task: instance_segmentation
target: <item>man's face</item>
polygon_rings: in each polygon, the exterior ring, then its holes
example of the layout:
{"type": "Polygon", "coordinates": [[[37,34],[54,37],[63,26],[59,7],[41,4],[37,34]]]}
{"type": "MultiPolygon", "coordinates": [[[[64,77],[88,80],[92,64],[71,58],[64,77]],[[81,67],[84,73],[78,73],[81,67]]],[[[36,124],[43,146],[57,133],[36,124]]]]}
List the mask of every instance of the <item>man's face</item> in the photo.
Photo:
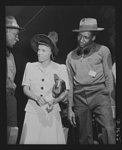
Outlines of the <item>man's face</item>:
{"type": "Polygon", "coordinates": [[[82,31],[84,32],[79,32],[78,37],[77,36],[78,40],[79,46],[82,47],[88,46],[90,43],[91,45],[91,43],[94,39],[94,37],[91,32],[87,31],[82,31]]]}
{"type": "Polygon", "coordinates": [[[18,40],[19,42],[19,36],[18,38],[19,30],[17,29],[6,29],[6,45],[11,48],[13,48],[13,47],[18,40]]]}

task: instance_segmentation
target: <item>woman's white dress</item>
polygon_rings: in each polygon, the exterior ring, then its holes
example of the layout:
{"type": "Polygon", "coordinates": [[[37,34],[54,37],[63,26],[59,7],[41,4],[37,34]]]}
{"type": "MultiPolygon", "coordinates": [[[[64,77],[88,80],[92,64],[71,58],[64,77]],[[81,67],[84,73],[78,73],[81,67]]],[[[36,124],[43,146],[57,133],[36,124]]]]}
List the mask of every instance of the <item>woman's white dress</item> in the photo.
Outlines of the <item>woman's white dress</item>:
{"type": "MultiPolygon", "coordinates": [[[[55,104],[53,109],[49,114],[46,110],[47,105],[41,106],[43,107],[38,106],[34,100],[28,99],[28,101],[26,105],[25,110],[26,111],[23,126],[20,142],[20,144],[66,144],[62,125],[60,114],[60,108],[59,104],[55,104]]],[[[42,95],[45,97],[46,101],[50,101],[53,97],[52,96],[52,88],[55,82],[54,81],[54,75],[55,73],[66,82],[66,88],[69,89],[68,75],[67,74],[66,66],[62,64],[61,65],[51,61],[51,63],[45,71],[40,65],[39,62],[29,63],[26,64],[26,66],[23,78],[22,85],[28,85],[33,92],[35,94],[38,96],[42,95]]]]}

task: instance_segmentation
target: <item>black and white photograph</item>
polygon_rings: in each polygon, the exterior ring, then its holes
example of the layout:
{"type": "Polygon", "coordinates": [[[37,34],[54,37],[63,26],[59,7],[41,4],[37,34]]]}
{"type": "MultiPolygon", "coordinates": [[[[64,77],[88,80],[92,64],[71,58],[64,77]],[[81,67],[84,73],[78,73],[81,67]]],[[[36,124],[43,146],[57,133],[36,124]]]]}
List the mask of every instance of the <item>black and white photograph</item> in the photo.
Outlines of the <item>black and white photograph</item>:
{"type": "Polygon", "coordinates": [[[115,146],[121,143],[120,125],[121,121],[118,109],[119,105],[116,96],[116,64],[117,60],[116,55],[117,47],[116,10],[116,6],[111,4],[109,5],[86,5],[44,5],[5,5],[5,29],[6,75],[6,103],[5,101],[6,109],[6,131],[6,145],[67,145],[72,147],[76,145],[81,147],[86,145],[103,146],[110,145],[115,146]]]}

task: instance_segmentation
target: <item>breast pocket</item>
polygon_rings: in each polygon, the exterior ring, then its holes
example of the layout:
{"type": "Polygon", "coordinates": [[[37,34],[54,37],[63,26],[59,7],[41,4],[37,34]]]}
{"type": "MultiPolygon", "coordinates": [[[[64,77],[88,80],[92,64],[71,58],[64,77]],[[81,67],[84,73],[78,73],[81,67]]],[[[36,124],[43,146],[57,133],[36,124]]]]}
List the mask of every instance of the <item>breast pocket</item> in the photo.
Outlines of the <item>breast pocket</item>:
{"type": "Polygon", "coordinates": [[[102,57],[98,54],[95,54],[87,58],[87,60],[89,64],[89,66],[90,66],[92,70],[97,71],[98,69],[101,65],[102,61],[102,57]]]}

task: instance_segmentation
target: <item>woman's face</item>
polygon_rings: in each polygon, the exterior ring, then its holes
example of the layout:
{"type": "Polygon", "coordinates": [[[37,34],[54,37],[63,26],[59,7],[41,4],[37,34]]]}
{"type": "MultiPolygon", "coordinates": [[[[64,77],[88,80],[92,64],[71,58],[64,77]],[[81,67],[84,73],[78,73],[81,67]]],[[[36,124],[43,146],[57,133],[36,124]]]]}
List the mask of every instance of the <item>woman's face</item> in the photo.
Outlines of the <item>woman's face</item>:
{"type": "Polygon", "coordinates": [[[51,48],[45,45],[39,45],[38,48],[37,57],[38,55],[38,60],[39,62],[43,62],[47,60],[48,60],[52,59],[50,57],[52,53],[51,50],[51,48]]]}

